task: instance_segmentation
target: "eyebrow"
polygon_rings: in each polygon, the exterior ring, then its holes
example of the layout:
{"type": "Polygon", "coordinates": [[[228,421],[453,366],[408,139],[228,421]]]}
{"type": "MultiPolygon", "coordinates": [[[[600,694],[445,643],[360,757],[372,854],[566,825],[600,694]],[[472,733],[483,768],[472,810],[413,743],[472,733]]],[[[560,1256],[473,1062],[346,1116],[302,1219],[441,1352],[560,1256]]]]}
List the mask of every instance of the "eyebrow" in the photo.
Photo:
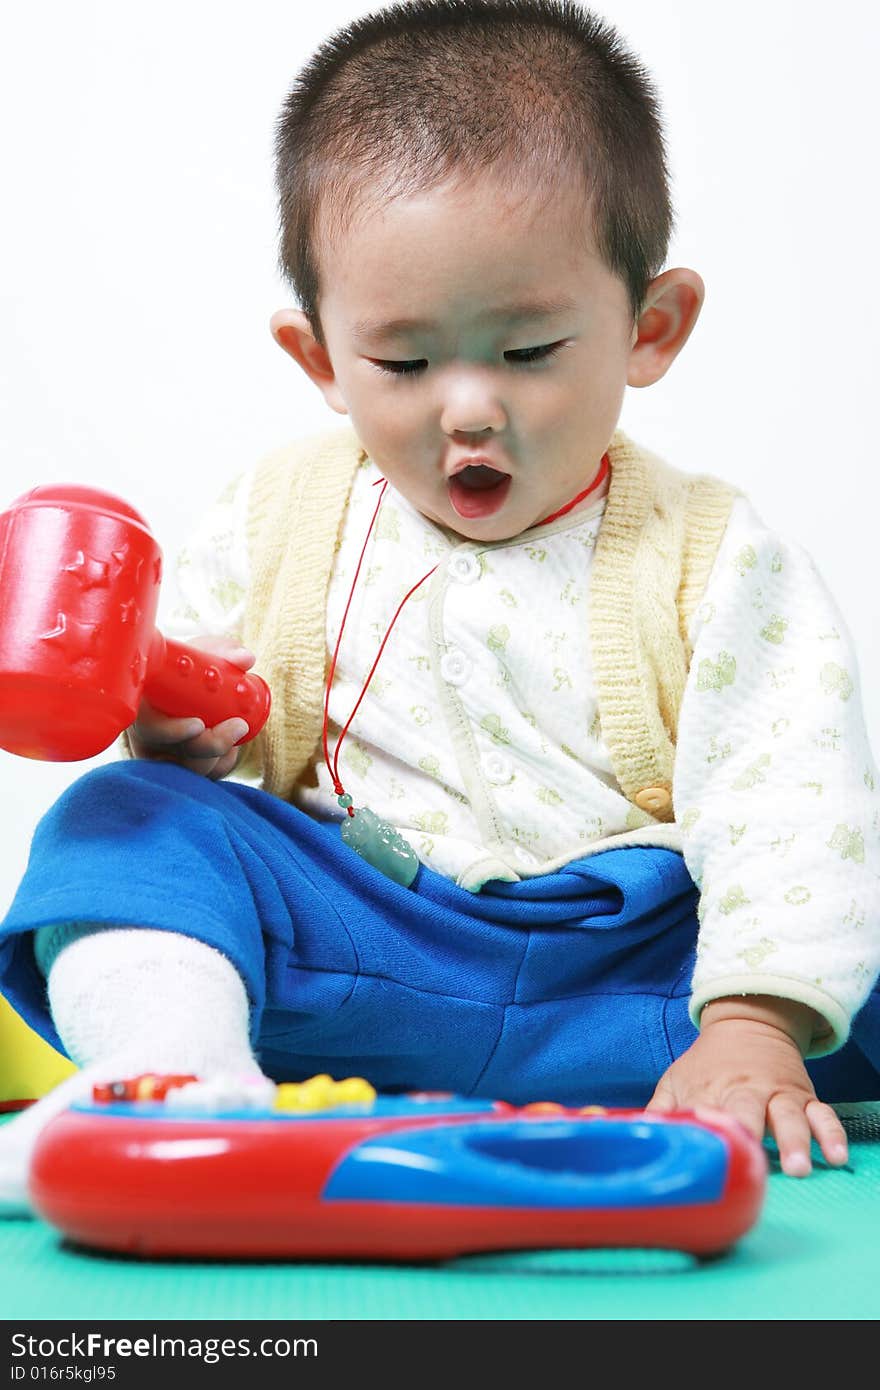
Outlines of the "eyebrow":
{"type": "MultiPolygon", "coordinates": [[[[408,318],[385,320],[367,317],[355,321],[352,330],[354,337],[361,340],[368,339],[376,340],[387,339],[412,333],[435,331],[436,324],[429,320],[408,318]]],[[[574,302],[566,297],[552,300],[542,300],[506,305],[487,311],[482,317],[482,321],[506,320],[512,322],[548,318],[576,307],[574,302]]]]}

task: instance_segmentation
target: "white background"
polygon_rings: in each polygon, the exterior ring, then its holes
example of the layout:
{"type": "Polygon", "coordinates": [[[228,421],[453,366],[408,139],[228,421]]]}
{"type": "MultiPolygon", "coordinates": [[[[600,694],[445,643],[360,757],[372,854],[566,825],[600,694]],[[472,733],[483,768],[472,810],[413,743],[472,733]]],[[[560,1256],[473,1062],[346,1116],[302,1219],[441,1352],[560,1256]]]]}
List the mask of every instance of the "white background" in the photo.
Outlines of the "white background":
{"type": "MultiPolygon", "coordinates": [[[[259,455],[309,430],[340,422],[267,331],[271,312],[294,301],[277,273],[272,151],[275,118],[294,74],[324,37],[374,6],[330,0],[314,7],[273,0],[234,4],[157,0],[147,6],[108,0],[45,0],[24,5],[0,0],[0,509],[36,483],[73,480],[116,491],[144,512],[169,559],[206,500],[259,455]]],[[[876,75],[880,65],[880,10],[852,0],[826,5],[770,0],[721,7],[698,0],[609,0],[596,11],[614,23],[657,80],[665,116],[678,226],[667,264],[692,266],[707,282],[707,300],[696,330],[666,379],[645,391],[628,390],[620,425],[679,468],[726,476],[748,492],[767,522],[810,549],[845,616],[860,657],[864,698],[874,753],[880,751],[880,656],[877,643],[878,475],[877,406],[878,240],[876,75]]],[[[58,793],[92,764],[45,765],[0,753],[0,913],[7,907],[24,867],[32,827],[58,793]]]]}

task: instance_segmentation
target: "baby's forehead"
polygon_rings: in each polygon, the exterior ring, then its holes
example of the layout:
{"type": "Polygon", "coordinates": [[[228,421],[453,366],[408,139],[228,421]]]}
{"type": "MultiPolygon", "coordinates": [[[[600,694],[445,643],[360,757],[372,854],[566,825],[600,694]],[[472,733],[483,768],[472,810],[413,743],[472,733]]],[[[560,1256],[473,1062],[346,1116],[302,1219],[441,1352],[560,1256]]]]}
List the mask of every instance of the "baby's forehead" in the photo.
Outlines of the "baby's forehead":
{"type": "Polygon", "coordinates": [[[510,168],[502,164],[481,170],[455,168],[429,181],[403,166],[389,166],[385,175],[366,180],[351,173],[323,180],[314,211],[314,233],[329,244],[339,244],[366,233],[375,235],[390,216],[403,206],[409,216],[429,219],[445,211],[467,210],[477,203],[502,227],[519,224],[528,227],[553,223],[567,229],[573,237],[592,236],[597,220],[592,191],[582,170],[569,165],[510,168]]]}
{"type": "Polygon", "coordinates": [[[628,293],[619,271],[611,269],[597,249],[588,199],[576,180],[545,177],[542,183],[505,184],[497,177],[444,182],[343,202],[334,227],[331,209],[320,251],[320,290],[324,320],[355,342],[378,344],[465,333],[487,338],[515,332],[546,339],[567,336],[589,311],[620,302],[620,313],[628,309],[628,293]]]}

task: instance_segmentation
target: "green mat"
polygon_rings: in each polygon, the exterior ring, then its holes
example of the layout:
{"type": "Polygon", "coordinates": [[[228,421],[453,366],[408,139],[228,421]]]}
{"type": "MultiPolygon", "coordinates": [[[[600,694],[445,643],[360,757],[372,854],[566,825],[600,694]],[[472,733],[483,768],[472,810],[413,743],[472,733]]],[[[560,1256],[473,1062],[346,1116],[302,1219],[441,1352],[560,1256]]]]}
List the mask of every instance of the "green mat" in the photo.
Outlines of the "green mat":
{"type": "Polygon", "coordinates": [[[4,1319],[194,1319],[539,1320],[558,1319],[876,1319],[880,1314],[880,1103],[841,1108],[851,1141],[850,1171],[817,1167],[808,1179],[786,1178],[772,1159],[767,1201],[760,1221],[731,1252],[709,1263],[667,1251],[554,1251],[468,1257],[429,1267],[391,1265],[171,1262],[146,1263],[89,1253],[66,1246],[52,1229],[39,1221],[0,1221],[0,1303],[4,1319]]]}

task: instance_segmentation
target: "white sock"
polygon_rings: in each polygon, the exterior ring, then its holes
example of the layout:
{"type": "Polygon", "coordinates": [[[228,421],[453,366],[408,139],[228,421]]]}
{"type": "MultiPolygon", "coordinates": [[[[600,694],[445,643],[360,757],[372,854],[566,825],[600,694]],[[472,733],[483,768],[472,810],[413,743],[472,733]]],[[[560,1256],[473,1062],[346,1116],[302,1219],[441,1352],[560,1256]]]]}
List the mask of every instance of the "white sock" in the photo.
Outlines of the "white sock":
{"type": "Polygon", "coordinates": [[[94,1083],[149,1071],[191,1073],[206,1078],[223,1074],[260,1075],[260,1069],[249,1044],[249,1006],[241,977],[226,956],[192,937],[145,928],[104,928],[73,941],[60,952],[49,970],[48,989],[51,1014],[64,1047],[81,1070],[0,1129],[0,1215],[28,1215],[27,1177],[31,1154],[42,1128],[72,1102],[89,1096],[94,1083]]]}

